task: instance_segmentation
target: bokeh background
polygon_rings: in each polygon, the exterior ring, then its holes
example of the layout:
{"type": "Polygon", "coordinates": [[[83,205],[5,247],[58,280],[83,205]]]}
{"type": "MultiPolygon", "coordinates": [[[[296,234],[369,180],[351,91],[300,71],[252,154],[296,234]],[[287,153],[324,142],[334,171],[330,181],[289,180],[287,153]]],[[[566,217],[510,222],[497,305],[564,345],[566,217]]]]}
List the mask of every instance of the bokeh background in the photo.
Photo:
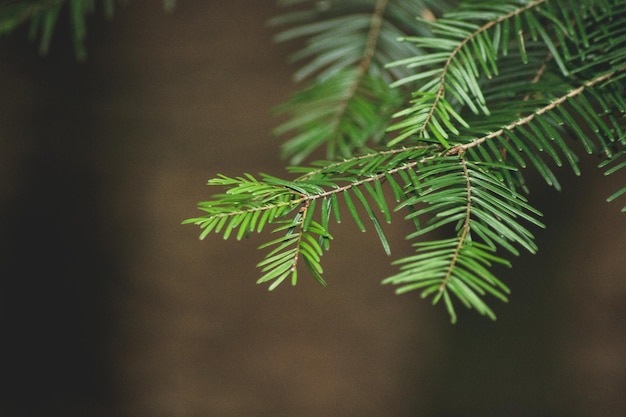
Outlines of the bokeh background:
{"type": "MultiPolygon", "coordinates": [[[[626,223],[619,204],[608,204],[603,200],[624,183],[624,176],[605,179],[590,156],[579,179],[562,168],[564,192],[558,193],[537,181],[530,200],[544,212],[547,230],[537,230],[540,253],[513,259],[514,269],[499,272],[514,291],[508,304],[494,304],[499,321],[493,322],[463,310],[458,325],[450,325],[443,306],[434,307],[412,294],[397,296],[379,281],[394,271],[373,233],[362,234],[349,221],[335,227],[333,250],[324,257],[328,288],[322,288],[304,273],[297,287],[284,285],[271,293],[256,284],[259,236],[243,242],[225,241],[214,235],[200,242],[195,226],[181,226],[181,220],[196,215],[195,204],[211,195],[205,181],[219,173],[236,176],[244,172],[286,173],[277,151],[282,140],[270,134],[277,121],[271,111],[295,90],[287,58],[295,45],[274,45],[265,21],[278,12],[273,0],[179,1],[174,13],[163,12],[160,2],[130,1],[108,22],[99,15],[90,20],[87,62],[74,60],[68,28],[60,21],[49,56],[41,57],[23,30],[0,40],[0,338],[0,417],[193,417],[424,416],[428,417],[503,416],[591,416],[620,417],[626,415],[626,223]]],[[[394,258],[410,253],[401,220],[388,227],[394,258]]]]}

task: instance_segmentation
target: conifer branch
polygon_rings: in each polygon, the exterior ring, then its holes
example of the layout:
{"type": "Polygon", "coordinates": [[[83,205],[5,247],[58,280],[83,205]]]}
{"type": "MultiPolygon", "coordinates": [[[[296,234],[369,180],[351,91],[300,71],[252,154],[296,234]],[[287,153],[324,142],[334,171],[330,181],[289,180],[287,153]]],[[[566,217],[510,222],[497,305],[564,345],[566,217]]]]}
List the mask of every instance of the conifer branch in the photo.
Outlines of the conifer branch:
{"type": "MultiPolygon", "coordinates": [[[[113,18],[116,0],[1,0],[0,5],[0,35],[11,32],[23,24],[30,23],[29,34],[33,41],[39,38],[39,53],[44,56],[48,53],[55,28],[62,12],[66,9],[69,19],[75,55],[78,60],[86,60],[86,49],[85,45],[87,36],[86,23],[87,17],[95,13],[97,5],[101,6],[105,17],[113,18]]],[[[174,0],[164,0],[164,9],[172,10],[175,2],[174,0]]]]}
{"type": "Polygon", "coordinates": [[[400,57],[403,53],[420,54],[419,49],[409,44],[389,46],[390,39],[408,35],[402,32],[414,23],[408,20],[407,12],[417,14],[420,9],[419,2],[408,4],[400,0],[378,0],[373,4],[364,1],[345,4],[330,4],[321,13],[318,8],[272,20],[274,24],[299,24],[278,34],[277,39],[281,41],[302,37],[307,37],[307,46],[295,55],[297,59],[310,58],[309,62],[296,72],[296,81],[311,76],[315,78],[302,90],[298,91],[286,105],[279,107],[278,111],[289,114],[288,120],[276,129],[275,133],[281,135],[290,132],[293,136],[282,145],[282,155],[295,165],[302,163],[316,149],[325,146],[327,159],[347,158],[366,149],[368,143],[377,144],[381,142],[392,115],[402,103],[405,92],[390,87],[388,83],[393,79],[406,75],[405,71],[397,69],[386,69],[382,57],[400,57]],[[328,47],[335,44],[340,45],[339,51],[328,47]],[[309,23],[315,16],[319,18],[319,22],[309,23]]]}
{"type": "Polygon", "coordinates": [[[458,239],[458,243],[454,251],[447,270],[439,288],[439,292],[445,291],[454,269],[460,256],[461,250],[465,243],[470,231],[471,201],[472,201],[471,184],[467,164],[461,154],[460,157],[460,162],[462,167],[466,188],[466,201],[465,216],[458,239]]]}
{"type": "Polygon", "coordinates": [[[626,66],[599,76],[586,82],[581,86],[570,91],[564,95],[552,101],[547,105],[524,117],[518,119],[504,127],[487,135],[476,139],[468,143],[455,146],[446,152],[446,155],[451,155],[460,154],[471,148],[478,146],[491,139],[502,136],[506,131],[510,131],[518,127],[528,124],[540,116],[548,112],[553,110],[564,103],[568,100],[582,94],[586,89],[603,82],[609,80],[613,77],[626,69],[626,66]]]}
{"type": "MultiPolygon", "coordinates": [[[[301,158],[322,143],[330,143],[340,129],[349,140],[338,139],[343,157],[289,168],[297,177],[291,181],[269,176],[214,179],[208,184],[226,187],[226,193],[198,205],[205,215],[185,221],[202,227],[201,239],[212,231],[239,239],[270,224],[282,235],[260,247],[274,247],[259,264],[263,274],[259,282],[271,282],[271,290],[290,275],[296,283],[298,266],[303,264],[322,285],[320,255],[330,247],[330,218],[340,224],[343,209],[361,231],[365,231],[368,217],[386,253],[391,253],[379,217],[390,223],[390,212],[402,212],[410,227],[406,239],[418,239],[414,254],[394,261],[400,270],[382,282],[395,285],[397,294],[415,291],[437,303],[442,299],[453,323],[456,319],[456,301],[495,320],[495,315],[484,299],[489,295],[506,302],[509,290],[490,270],[494,264],[511,265],[499,252],[517,256],[522,249],[534,254],[538,248],[529,226],[542,228],[541,213],[527,203],[523,169],[530,165],[550,184],[559,189],[558,179],[544,159],[561,166],[565,160],[579,175],[578,156],[568,141],[578,139],[586,152],[606,155],[600,166],[607,175],[626,169],[626,56],[623,42],[614,42],[609,33],[620,39],[626,34],[626,5],[620,0],[599,0],[580,5],[573,0],[548,0],[468,3],[438,20],[420,21],[433,32],[420,37],[405,36],[399,45],[413,46],[413,55],[403,49],[385,69],[405,72],[391,86],[412,89],[412,100],[394,114],[379,111],[376,99],[384,96],[384,103],[395,102],[389,90],[370,74],[381,64],[374,61],[381,41],[389,40],[382,20],[401,3],[379,0],[369,20],[366,39],[359,37],[359,58],[340,68],[286,105],[298,110],[285,129],[302,129],[290,143],[301,158]],[[390,126],[388,132],[399,132],[378,149],[362,148],[363,138],[382,126],[390,126]],[[432,231],[453,230],[453,238],[429,239],[432,231]],[[391,192],[397,205],[389,208],[387,190],[391,192]]],[[[293,29],[288,36],[318,34],[322,28],[336,30],[350,20],[343,16],[334,20],[293,29]]],[[[319,35],[330,44],[306,46],[305,57],[318,50],[326,60],[338,57],[329,48],[333,38],[326,32],[319,35]]],[[[608,197],[609,202],[626,195],[624,186],[608,197]]],[[[350,27],[363,36],[364,19],[350,27]]],[[[307,70],[321,70],[322,60],[309,64],[307,70]]]]}
{"type": "Polygon", "coordinates": [[[536,0],[502,16],[490,21],[480,27],[460,42],[452,51],[442,67],[441,75],[439,77],[439,86],[434,96],[432,104],[421,127],[418,132],[418,136],[423,137],[426,129],[428,127],[441,99],[444,97],[445,93],[447,75],[454,60],[463,48],[464,48],[473,40],[496,25],[506,20],[513,18],[518,15],[543,3],[548,0],[536,0]]]}
{"type": "MultiPolygon", "coordinates": [[[[383,15],[388,2],[388,0],[377,0],[373,14],[372,14],[370,27],[368,33],[363,55],[356,69],[356,72],[347,89],[344,96],[339,102],[333,118],[331,122],[330,132],[329,137],[337,136],[340,122],[344,119],[346,110],[349,103],[354,97],[362,83],[363,79],[369,68],[376,49],[376,47],[382,24],[383,15]]],[[[331,151],[328,153],[332,156],[334,153],[331,151]]]]}
{"type": "Polygon", "coordinates": [[[359,76],[359,80],[369,67],[375,52],[382,25],[384,12],[388,2],[388,0],[377,0],[376,3],[374,12],[371,19],[371,23],[362,59],[358,66],[358,72],[359,76]]]}

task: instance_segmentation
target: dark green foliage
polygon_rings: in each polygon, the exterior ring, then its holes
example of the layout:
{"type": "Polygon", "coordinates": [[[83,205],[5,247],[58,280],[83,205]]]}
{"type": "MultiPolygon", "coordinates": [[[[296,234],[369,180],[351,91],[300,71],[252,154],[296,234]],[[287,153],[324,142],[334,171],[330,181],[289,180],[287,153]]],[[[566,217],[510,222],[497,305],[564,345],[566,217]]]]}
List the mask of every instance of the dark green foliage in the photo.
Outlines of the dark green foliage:
{"type": "MultiPolygon", "coordinates": [[[[49,49],[54,30],[62,10],[66,8],[69,14],[75,52],[78,59],[83,60],[86,56],[85,44],[86,34],[86,20],[88,15],[93,14],[96,7],[96,0],[44,0],[34,1],[12,1],[8,3],[0,4],[0,34],[10,32],[23,23],[30,22],[29,34],[32,40],[39,38],[39,50],[41,54],[46,54],[49,49]]],[[[114,0],[102,0],[101,5],[104,12],[108,17],[113,16],[114,0]]]]}
{"type": "MultiPolygon", "coordinates": [[[[626,3],[622,0],[555,0],[465,1],[455,6],[443,1],[368,0],[322,1],[292,0],[283,2],[290,10],[270,22],[281,30],[275,40],[303,42],[292,60],[301,64],[294,78],[306,85],[278,110],[287,118],[275,133],[289,136],[281,151],[296,166],[323,147],[327,160],[290,168],[292,179],[247,174],[235,178],[219,175],[208,183],[223,190],[198,206],[203,215],[184,221],[201,226],[201,239],[212,233],[240,240],[270,228],[270,239],[259,246],[265,253],[258,281],[274,289],[288,278],[294,286],[302,266],[324,286],[321,257],[331,247],[331,223],[351,219],[360,231],[375,231],[386,254],[392,253],[383,228],[397,211],[408,224],[407,238],[413,242],[415,254],[392,262],[400,269],[382,282],[395,285],[399,293],[416,291],[436,303],[442,300],[454,322],[456,302],[495,319],[485,297],[490,296],[506,301],[510,290],[493,273],[494,264],[511,266],[507,257],[537,250],[532,229],[543,226],[540,213],[526,201],[525,169],[534,169],[548,184],[560,189],[556,168],[566,165],[580,176],[579,159],[589,153],[602,159],[598,166],[607,175],[623,175],[626,161],[626,3]]],[[[32,38],[38,38],[40,52],[47,53],[58,17],[68,12],[77,58],[85,58],[86,20],[97,8],[112,17],[114,0],[25,0],[0,3],[0,33],[7,33],[28,21],[32,38]]],[[[608,202],[625,200],[626,185],[607,197],[608,202]]]]}
{"type": "Polygon", "coordinates": [[[413,44],[397,42],[398,37],[428,33],[428,28],[415,24],[415,17],[425,12],[427,6],[441,8],[446,2],[368,1],[323,2],[283,1],[287,5],[298,3],[308,4],[306,9],[277,16],[270,23],[275,26],[291,26],[276,36],[277,42],[305,38],[307,44],[291,58],[297,62],[306,61],[295,74],[295,80],[300,81],[308,77],[313,78],[312,84],[279,109],[291,116],[289,121],[276,129],[276,134],[295,133],[294,137],[286,141],[282,149],[283,156],[298,164],[320,147],[325,146],[327,158],[348,157],[367,148],[368,144],[379,144],[384,138],[384,134],[394,113],[399,110],[408,91],[392,88],[389,83],[400,77],[408,77],[412,72],[406,68],[385,66],[390,62],[420,53],[420,49],[413,44]]]}
{"type": "MultiPolygon", "coordinates": [[[[287,119],[275,131],[287,137],[281,153],[292,162],[291,179],[246,174],[235,178],[219,175],[208,183],[223,190],[198,206],[203,215],[184,221],[201,226],[200,239],[214,233],[240,240],[270,228],[270,239],[259,246],[265,253],[258,281],[274,289],[288,278],[294,286],[302,266],[324,286],[321,256],[331,247],[331,225],[350,218],[361,231],[375,231],[386,254],[392,253],[383,227],[396,211],[403,216],[416,254],[393,262],[400,270],[382,282],[395,285],[398,293],[415,291],[437,303],[443,300],[453,322],[457,319],[456,302],[495,319],[485,297],[490,296],[506,301],[510,291],[493,273],[494,264],[511,266],[507,257],[537,250],[532,229],[542,227],[541,214],[526,201],[525,170],[531,168],[556,189],[560,189],[556,168],[566,165],[580,176],[579,159],[589,153],[600,158],[599,168],[607,175],[624,175],[626,163],[626,3],[622,0],[516,0],[466,1],[346,0],[340,1],[282,0],[288,11],[271,20],[278,42],[300,42],[301,47],[291,59],[300,65],[293,78],[305,85],[278,110],[287,119]],[[326,160],[298,167],[320,148],[325,150],[326,160]]],[[[0,34],[8,33],[24,23],[30,24],[30,37],[39,40],[40,53],[47,53],[58,18],[67,12],[77,58],[85,58],[86,21],[98,8],[108,17],[113,16],[115,0],[10,0],[0,3],[0,34]]],[[[608,202],[621,201],[625,212],[626,185],[607,197],[608,202]]],[[[173,0],[165,0],[165,8],[172,9],[173,0]]]]}
{"type": "MultiPolygon", "coordinates": [[[[260,247],[272,249],[259,264],[263,274],[259,282],[271,282],[270,290],[289,277],[295,285],[300,259],[322,285],[321,254],[330,247],[330,222],[351,218],[360,230],[375,230],[387,254],[391,248],[382,227],[394,210],[403,212],[409,228],[407,238],[415,241],[415,255],[394,261],[400,271],[382,282],[395,285],[399,293],[416,291],[436,303],[443,299],[452,321],[456,321],[455,301],[495,319],[484,298],[489,295],[506,302],[510,290],[490,272],[494,264],[511,265],[504,255],[517,255],[521,249],[534,253],[537,249],[531,228],[542,227],[539,212],[527,203],[523,169],[534,168],[550,186],[560,187],[554,168],[567,164],[578,175],[580,154],[594,154],[603,159],[599,166],[608,175],[625,172],[626,160],[626,3],[620,0],[467,1],[453,9],[441,2],[444,13],[429,2],[379,1],[286,1],[303,7],[276,19],[274,24],[291,25],[277,36],[278,40],[305,39],[305,45],[293,59],[308,60],[296,73],[297,81],[309,77],[308,85],[280,109],[290,117],[276,132],[292,134],[282,151],[297,164],[323,145],[329,160],[289,169],[296,177],[288,181],[268,176],[213,179],[208,184],[226,187],[226,192],[198,205],[205,215],[185,221],[202,227],[201,237],[212,231],[241,238],[270,224],[277,237],[260,247]],[[451,233],[448,238],[428,238],[434,232],[451,233]],[[389,194],[395,199],[395,206],[389,204],[389,194]]],[[[626,186],[608,197],[608,202],[624,198],[626,186]]]]}
{"type": "MultiPolygon", "coordinates": [[[[39,39],[39,52],[47,55],[57,22],[61,14],[67,12],[69,17],[74,49],[77,59],[83,61],[86,57],[85,43],[87,35],[86,25],[88,17],[94,14],[96,9],[100,9],[107,18],[111,18],[114,13],[116,0],[2,0],[0,4],[0,35],[9,33],[25,23],[29,24],[29,35],[32,40],[39,39]]],[[[171,10],[174,6],[175,0],[164,0],[165,9],[171,10]]]]}

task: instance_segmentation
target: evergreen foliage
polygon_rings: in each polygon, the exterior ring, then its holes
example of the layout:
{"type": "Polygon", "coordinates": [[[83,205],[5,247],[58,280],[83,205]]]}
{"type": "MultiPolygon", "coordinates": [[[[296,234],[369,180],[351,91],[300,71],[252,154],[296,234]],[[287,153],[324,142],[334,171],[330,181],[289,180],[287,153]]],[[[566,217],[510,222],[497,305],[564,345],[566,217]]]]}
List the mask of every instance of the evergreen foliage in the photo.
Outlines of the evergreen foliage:
{"type": "MultiPolygon", "coordinates": [[[[287,119],[275,132],[287,136],[281,153],[291,161],[290,180],[263,174],[234,177],[219,175],[207,183],[222,190],[197,206],[203,214],[183,222],[200,226],[200,239],[214,233],[240,240],[270,229],[270,239],[259,247],[266,255],[258,264],[262,274],[257,283],[267,283],[271,291],[288,279],[294,286],[303,267],[321,284],[326,286],[320,257],[331,247],[331,225],[349,217],[361,230],[374,229],[387,255],[391,249],[383,227],[399,211],[407,222],[407,239],[413,242],[415,254],[393,261],[399,271],[382,282],[396,286],[397,293],[414,292],[444,305],[454,323],[457,303],[495,319],[486,296],[506,301],[510,290],[493,273],[494,264],[510,266],[509,256],[537,250],[532,230],[543,226],[540,213],[526,201],[525,169],[534,169],[551,186],[561,189],[554,168],[567,165],[580,176],[579,158],[589,153],[602,159],[598,166],[607,175],[626,172],[626,2],[622,0],[500,0],[453,2],[426,0],[282,0],[287,11],[269,22],[280,30],[275,40],[302,42],[292,61],[302,63],[294,78],[305,85],[278,109],[287,119]],[[318,152],[325,152],[325,160],[300,165],[318,152]]],[[[39,38],[40,52],[47,52],[58,17],[67,6],[77,58],[85,57],[86,18],[99,4],[107,16],[113,16],[114,0],[6,0],[0,4],[0,35],[30,21],[30,35],[39,38]]],[[[624,201],[626,185],[607,197],[607,201],[624,201]]],[[[165,0],[166,9],[173,5],[172,0],[165,0]]]]}
{"type": "MultiPolygon", "coordinates": [[[[416,254],[394,261],[400,270],[382,282],[397,286],[397,293],[415,291],[437,303],[442,300],[454,323],[457,303],[496,319],[485,298],[489,295],[506,302],[509,290],[491,271],[494,264],[510,265],[507,256],[537,249],[531,229],[542,226],[540,213],[527,202],[524,169],[533,167],[550,186],[561,188],[553,168],[568,164],[578,175],[580,154],[595,154],[603,159],[599,166],[608,176],[626,167],[626,3],[622,0],[552,0],[466,1],[454,7],[444,2],[389,0],[312,1],[294,0],[282,2],[292,10],[271,21],[274,26],[287,27],[275,37],[281,41],[303,38],[303,46],[292,59],[305,62],[294,76],[307,84],[279,109],[288,119],[276,132],[289,135],[281,151],[295,166],[289,168],[292,179],[247,174],[234,178],[221,175],[207,183],[226,190],[198,206],[203,215],[184,221],[201,226],[201,239],[213,232],[241,239],[271,227],[272,238],[259,247],[266,251],[258,283],[268,283],[270,291],[288,278],[295,286],[302,264],[323,286],[321,255],[331,246],[331,224],[348,217],[362,230],[374,228],[386,253],[391,252],[382,224],[391,221],[392,212],[403,212],[416,254]],[[326,160],[298,166],[320,148],[325,148],[326,160]]],[[[626,193],[626,186],[607,198],[615,201],[626,193]]]]}
{"type": "MultiPolygon", "coordinates": [[[[114,14],[116,0],[0,0],[0,36],[9,33],[24,24],[29,24],[28,34],[32,41],[39,38],[39,52],[43,55],[48,53],[54,30],[62,12],[67,9],[70,24],[76,58],[83,61],[86,57],[86,49],[85,45],[87,33],[87,20],[99,7],[107,18],[111,18],[114,14]]],[[[167,10],[173,9],[176,0],[164,0],[164,5],[167,10]]]]}

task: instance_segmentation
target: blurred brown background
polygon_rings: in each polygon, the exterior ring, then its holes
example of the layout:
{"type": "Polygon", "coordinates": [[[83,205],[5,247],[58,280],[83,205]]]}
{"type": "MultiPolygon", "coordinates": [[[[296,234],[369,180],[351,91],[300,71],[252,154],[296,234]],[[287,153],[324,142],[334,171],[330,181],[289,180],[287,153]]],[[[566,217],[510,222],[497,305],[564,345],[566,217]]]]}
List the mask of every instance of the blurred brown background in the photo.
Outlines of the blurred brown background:
{"type": "MultiPolygon", "coordinates": [[[[218,174],[264,173],[285,174],[277,153],[281,140],[270,135],[277,122],[270,111],[294,91],[286,61],[291,45],[273,45],[265,20],[277,12],[273,0],[180,2],[173,14],[164,13],[159,2],[131,1],[108,23],[98,16],[90,21],[87,63],[75,62],[67,28],[59,25],[49,57],[39,57],[23,31],[0,41],[0,288],[2,337],[0,351],[0,417],[61,416],[153,417],[462,416],[626,416],[626,329],[626,227],[619,205],[603,202],[624,181],[624,176],[605,179],[590,158],[580,179],[561,169],[565,192],[559,194],[538,182],[531,199],[545,213],[546,231],[537,230],[540,254],[513,259],[514,269],[500,272],[513,291],[509,304],[495,304],[498,321],[494,323],[462,309],[459,325],[451,326],[442,306],[435,307],[413,295],[397,296],[379,281],[394,271],[373,233],[361,234],[349,221],[335,227],[333,250],[326,255],[325,267],[329,288],[322,288],[304,273],[297,287],[283,286],[271,293],[256,284],[259,236],[244,242],[224,241],[214,234],[200,243],[196,227],[179,225],[183,219],[196,215],[195,203],[210,196],[204,181],[218,174]]],[[[410,253],[401,220],[389,226],[394,258],[410,253]]]]}

